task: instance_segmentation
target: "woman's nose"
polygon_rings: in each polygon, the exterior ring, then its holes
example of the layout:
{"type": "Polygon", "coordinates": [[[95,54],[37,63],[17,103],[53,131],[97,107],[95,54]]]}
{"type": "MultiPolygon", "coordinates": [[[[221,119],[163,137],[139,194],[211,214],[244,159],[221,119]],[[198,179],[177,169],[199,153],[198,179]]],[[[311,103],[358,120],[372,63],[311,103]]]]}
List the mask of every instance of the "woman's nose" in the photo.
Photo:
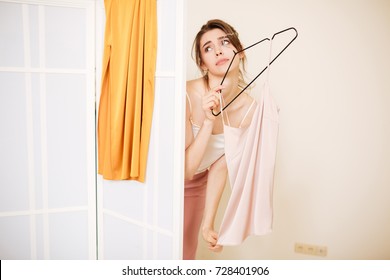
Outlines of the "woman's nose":
{"type": "Polygon", "coordinates": [[[218,48],[215,49],[216,56],[222,55],[222,49],[218,48]]]}

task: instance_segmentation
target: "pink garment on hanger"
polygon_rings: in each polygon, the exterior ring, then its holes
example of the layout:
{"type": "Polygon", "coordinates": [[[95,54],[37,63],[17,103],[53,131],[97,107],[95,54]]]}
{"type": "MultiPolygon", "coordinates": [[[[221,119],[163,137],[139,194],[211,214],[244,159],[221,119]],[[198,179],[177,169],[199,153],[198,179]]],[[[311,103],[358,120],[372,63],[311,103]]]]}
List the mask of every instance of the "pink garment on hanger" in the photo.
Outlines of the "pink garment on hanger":
{"type": "Polygon", "coordinates": [[[246,128],[237,128],[228,126],[224,124],[225,146],[225,153],[227,164],[230,183],[232,190],[224,216],[220,227],[218,244],[223,245],[237,245],[243,242],[248,235],[263,235],[272,232],[273,208],[272,198],[273,188],[274,170],[276,153],[278,132],[278,107],[270,94],[268,82],[266,82],[263,87],[260,100],[256,105],[255,111],[250,126],[246,128]]]}

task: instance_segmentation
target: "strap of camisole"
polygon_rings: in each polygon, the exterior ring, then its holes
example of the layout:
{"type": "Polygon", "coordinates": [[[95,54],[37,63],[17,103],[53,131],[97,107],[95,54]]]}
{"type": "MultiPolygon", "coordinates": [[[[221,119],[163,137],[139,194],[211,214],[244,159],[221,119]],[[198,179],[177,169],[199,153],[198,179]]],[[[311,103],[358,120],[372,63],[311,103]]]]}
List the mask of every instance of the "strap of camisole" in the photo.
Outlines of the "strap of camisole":
{"type": "Polygon", "coordinates": [[[194,124],[192,117],[192,104],[189,96],[187,92],[186,91],[186,96],[188,101],[190,114],[189,119],[192,125],[194,125],[198,127],[199,127],[198,125],[194,124]]]}
{"type": "Polygon", "coordinates": [[[241,121],[240,125],[239,126],[240,129],[245,120],[252,108],[255,103],[255,99],[254,98],[251,104],[246,113],[241,121]]]}
{"type": "MultiPolygon", "coordinates": [[[[220,100],[220,111],[222,119],[223,125],[225,125],[223,114],[223,110],[222,110],[224,106],[224,102],[222,101],[224,101],[222,97],[222,93],[219,94],[220,100]]],[[[231,126],[230,123],[227,112],[225,112],[228,125],[229,126],[231,126]]]]}
{"type": "Polygon", "coordinates": [[[273,40],[270,40],[270,44],[269,57],[267,71],[267,75],[266,79],[267,83],[269,82],[270,66],[270,65],[272,58],[272,44],[273,40]]]}
{"type": "MultiPolygon", "coordinates": [[[[240,129],[245,120],[252,108],[255,103],[255,99],[253,99],[253,100],[247,111],[244,116],[239,125],[239,127],[240,129]]],[[[222,106],[219,107],[221,107],[220,111],[222,116],[222,121],[225,126],[225,124],[223,116],[223,111],[222,109],[224,106],[222,95],[220,95],[220,102],[222,106]]],[[[229,118],[227,112],[225,112],[228,125],[228,126],[232,126],[230,124],[229,118]]]]}
{"type": "Polygon", "coordinates": [[[186,91],[186,95],[189,105],[190,113],[192,117],[192,106],[190,98],[187,92],[186,91]]]}

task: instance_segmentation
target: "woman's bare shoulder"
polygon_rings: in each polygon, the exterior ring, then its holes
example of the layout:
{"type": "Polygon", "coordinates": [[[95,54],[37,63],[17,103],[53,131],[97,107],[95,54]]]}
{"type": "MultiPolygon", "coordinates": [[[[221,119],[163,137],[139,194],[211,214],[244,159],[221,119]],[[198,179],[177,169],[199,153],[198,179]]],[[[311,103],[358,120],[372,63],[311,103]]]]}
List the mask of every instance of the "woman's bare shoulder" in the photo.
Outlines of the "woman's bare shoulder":
{"type": "Polygon", "coordinates": [[[242,97],[240,106],[238,112],[239,117],[240,121],[240,127],[244,128],[249,126],[250,124],[255,110],[254,110],[256,103],[256,99],[248,93],[244,93],[242,97]]]}
{"type": "Polygon", "coordinates": [[[187,81],[186,86],[186,90],[188,95],[192,96],[195,95],[202,96],[204,91],[204,82],[203,78],[200,78],[196,79],[187,81]]]}

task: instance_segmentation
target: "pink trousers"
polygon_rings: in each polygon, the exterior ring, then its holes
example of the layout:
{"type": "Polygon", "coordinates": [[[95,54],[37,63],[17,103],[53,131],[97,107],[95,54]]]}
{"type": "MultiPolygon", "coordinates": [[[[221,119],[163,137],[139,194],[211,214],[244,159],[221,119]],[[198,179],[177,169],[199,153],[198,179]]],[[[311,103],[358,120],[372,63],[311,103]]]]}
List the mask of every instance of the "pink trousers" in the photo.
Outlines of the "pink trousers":
{"type": "Polygon", "coordinates": [[[191,260],[195,259],[196,252],[198,243],[198,237],[200,228],[202,221],[205,204],[206,185],[207,185],[208,172],[207,170],[202,173],[196,174],[192,180],[185,180],[184,201],[184,221],[183,244],[183,259],[187,260],[191,260]]]}

